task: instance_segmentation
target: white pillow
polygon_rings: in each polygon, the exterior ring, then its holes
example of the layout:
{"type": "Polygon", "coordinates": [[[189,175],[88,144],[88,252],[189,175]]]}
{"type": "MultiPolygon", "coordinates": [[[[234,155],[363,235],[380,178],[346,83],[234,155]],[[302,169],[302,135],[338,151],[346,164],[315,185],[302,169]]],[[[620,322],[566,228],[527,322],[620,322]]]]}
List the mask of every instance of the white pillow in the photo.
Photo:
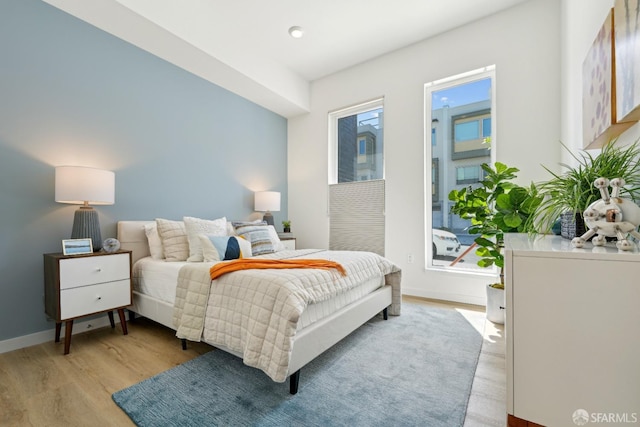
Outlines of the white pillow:
{"type": "Polygon", "coordinates": [[[237,235],[234,227],[232,222],[231,221],[227,221],[227,235],[229,236],[233,236],[237,235]]]}
{"type": "Polygon", "coordinates": [[[284,250],[285,248],[284,243],[282,243],[273,225],[269,225],[268,227],[269,231],[269,235],[273,245],[274,249],[275,252],[284,250]]]}
{"type": "Polygon", "coordinates": [[[251,243],[243,238],[238,236],[223,236],[198,234],[198,238],[202,247],[203,257],[205,262],[215,262],[219,261],[252,257],[252,252],[251,243]]]}
{"type": "Polygon", "coordinates": [[[166,261],[186,261],[189,255],[189,246],[184,221],[176,221],[157,218],[156,221],[158,233],[162,242],[163,251],[166,261]]]}
{"type": "Polygon", "coordinates": [[[192,217],[184,217],[183,219],[185,224],[189,249],[188,262],[202,262],[204,259],[202,246],[198,235],[200,234],[220,236],[227,236],[227,221],[225,217],[214,220],[208,220],[192,217]]]}
{"type": "Polygon", "coordinates": [[[157,224],[156,222],[150,222],[144,225],[144,229],[148,242],[151,257],[154,259],[164,259],[164,255],[162,243],[161,239],[158,233],[157,224]]]}

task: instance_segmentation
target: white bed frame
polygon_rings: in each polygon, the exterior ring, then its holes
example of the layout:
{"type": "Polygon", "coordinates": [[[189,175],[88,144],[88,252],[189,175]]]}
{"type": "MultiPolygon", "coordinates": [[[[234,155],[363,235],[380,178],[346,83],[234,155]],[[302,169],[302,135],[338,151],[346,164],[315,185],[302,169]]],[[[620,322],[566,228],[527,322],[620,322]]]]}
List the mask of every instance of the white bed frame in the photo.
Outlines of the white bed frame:
{"type": "MultiPolygon", "coordinates": [[[[288,374],[290,378],[290,394],[296,394],[298,387],[299,377],[301,368],[373,317],[382,311],[386,320],[388,308],[392,302],[391,286],[384,286],[369,295],[302,329],[295,334],[288,374]]],[[[119,221],[117,227],[117,235],[123,250],[131,250],[133,263],[139,259],[150,255],[148,243],[144,229],[144,225],[153,221],[119,221]]],[[[155,321],[175,330],[172,322],[173,314],[173,305],[140,293],[134,290],[133,295],[133,304],[128,309],[132,312],[155,321]]],[[[215,347],[241,357],[238,353],[217,345],[215,347]]]]}

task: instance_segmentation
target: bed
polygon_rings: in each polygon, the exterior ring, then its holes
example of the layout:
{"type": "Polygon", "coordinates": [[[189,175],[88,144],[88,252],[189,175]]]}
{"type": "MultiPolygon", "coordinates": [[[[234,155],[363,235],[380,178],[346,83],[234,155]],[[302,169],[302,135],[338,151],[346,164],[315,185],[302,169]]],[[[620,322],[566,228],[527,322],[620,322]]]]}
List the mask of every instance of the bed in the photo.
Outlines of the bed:
{"type": "Polygon", "coordinates": [[[155,221],[119,221],[117,228],[122,250],[132,250],[134,287],[132,304],[129,311],[176,330],[176,335],[184,344],[186,340],[201,341],[242,358],[245,364],[261,369],[275,381],[282,382],[289,378],[291,395],[297,392],[302,367],[373,317],[382,312],[386,320],[387,314],[399,315],[401,302],[400,269],[382,257],[365,252],[331,251],[307,249],[301,250],[282,250],[254,257],[267,260],[290,259],[332,259],[345,266],[348,274],[342,278],[336,271],[311,269],[273,270],[244,270],[224,275],[212,282],[208,272],[213,262],[170,262],[150,256],[150,245],[145,228],[155,221]],[[305,286],[303,291],[289,292],[297,286],[305,286]]]}

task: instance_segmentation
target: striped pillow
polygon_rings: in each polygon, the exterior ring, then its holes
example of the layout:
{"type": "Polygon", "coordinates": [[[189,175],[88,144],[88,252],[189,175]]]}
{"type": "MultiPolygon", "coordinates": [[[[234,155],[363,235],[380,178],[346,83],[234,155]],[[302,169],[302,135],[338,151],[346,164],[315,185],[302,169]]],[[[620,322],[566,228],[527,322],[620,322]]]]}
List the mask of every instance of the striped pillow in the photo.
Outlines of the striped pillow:
{"type": "Polygon", "coordinates": [[[236,230],[237,235],[243,237],[251,243],[252,254],[253,256],[275,252],[273,241],[272,241],[268,225],[244,224],[236,225],[235,231],[236,230]]]}

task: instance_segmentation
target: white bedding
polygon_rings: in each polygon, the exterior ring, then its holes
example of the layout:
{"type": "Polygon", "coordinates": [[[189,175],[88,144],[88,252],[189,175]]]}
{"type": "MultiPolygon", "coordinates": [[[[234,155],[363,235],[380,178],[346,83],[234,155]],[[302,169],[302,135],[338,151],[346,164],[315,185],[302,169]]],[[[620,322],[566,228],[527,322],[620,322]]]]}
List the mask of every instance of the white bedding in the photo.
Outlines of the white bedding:
{"type": "MultiPolygon", "coordinates": [[[[175,301],[177,282],[180,269],[191,262],[171,262],[145,257],[136,262],[133,268],[133,285],[135,291],[173,305],[175,301]]],[[[367,281],[356,287],[338,295],[334,298],[307,306],[298,323],[298,330],[304,328],[372,292],[384,285],[384,277],[379,277],[367,281]]]]}
{"type": "Polygon", "coordinates": [[[389,315],[400,315],[400,286],[401,270],[388,260],[376,254],[368,252],[302,250],[298,251],[283,251],[272,254],[273,258],[285,259],[291,256],[335,261],[341,264],[347,275],[341,276],[336,270],[304,269],[275,270],[271,269],[246,269],[223,275],[211,282],[209,274],[209,266],[205,263],[192,263],[180,269],[173,319],[178,338],[196,341],[202,340],[215,346],[221,346],[242,357],[245,364],[261,369],[276,382],[283,382],[290,373],[289,364],[299,321],[307,306],[331,299],[375,278],[379,280],[383,276],[386,285],[390,285],[392,297],[389,315]]]}
{"type": "Polygon", "coordinates": [[[140,293],[174,305],[177,282],[179,271],[188,262],[170,262],[160,259],[154,259],[150,257],[146,257],[139,260],[134,264],[132,273],[134,290],[140,293]]]}
{"type": "MultiPolygon", "coordinates": [[[[319,288],[311,283],[310,293],[303,291],[289,300],[296,307],[286,315],[282,306],[263,313],[260,299],[253,298],[251,304],[265,316],[251,321],[254,327],[263,321],[278,318],[285,329],[275,329],[271,321],[262,323],[268,333],[256,342],[253,336],[248,358],[244,349],[225,344],[226,340],[204,339],[208,343],[221,348],[243,358],[246,364],[260,368],[276,381],[284,381],[284,375],[292,374],[291,394],[296,392],[300,369],[308,363],[382,310],[388,307],[390,315],[399,315],[401,303],[401,271],[386,260],[379,267],[378,273],[386,274],[385,279],[370,276],[366,278],[349,267],[349,281],[355,286],[345,286],[341,283],[339,292],[332,292],[329,288],[336,288],[327,282],[319,288]],[[288,349],[270,338],[283,332],[287,335],[288,349]],[[288,369],[286,359],[290,362],[288,369]]],[[[228,312],[222,318],[226,322],[232,317],[237,317],[238,312],[229,310],[229,306],[244,304],[246,300],[233,302],[211,301],[221,296],[236,298],[232,295],[220,295],[220,291],[231,289],[226,286],[213,286],[217,289],[207,298],[212,288],[208,270],[212,263],[184,262],[168,262],[150,259],[150,245],[145,230],[147,225],[156,221],[118,221],[118,237],[124,250],[131,250],[135,264],[133,268],[134,300],[133,311],[175,329],[178,337],[199,341],[203,339],[203,325],[206,308],[217,307],[228,312]],[[188,291],[191,287],[184,284],[197,282],[201,293],[188,291]],[[179,333],[186,328],[188,334],[179,333]],[[201,321],[194,321],[201,315],[201,321]],[[188,300],[190,307],[185,309],[188,300]]],[[[265,287],[272,287],[261,272],[256,283],[246,283],[256,296],[265,287]]],[[[260,257],[271,258],[284,258],[317,251],[312,250],[289,251],[284,250],[260,257]]],[[[239,292],[245,292],[245,285],[232,286],[239,292]]],[[[242,328],[248,325],[229,323],[232,328],[242,328]]],[[[333,276],[339,282],[343,282],[336,271],[333,276]]],[[[226,338],[240,336],[232,331],[226,338]]],[[[218,278],[216,282],[224,282],[228,279],[218,278]]],[[[247,276],[240,272],[236,273],[242,277],[247,276]]],[[[250,328],[250,332],[256,332],[256,328],[250,328]]],[[[290,272],[285,275],[299,276],[290,272]]],[[[291,283],[283,287],[289,289],[291,283]]],[[[344,265],[343,260],[336,260],[344,265]]]]}

